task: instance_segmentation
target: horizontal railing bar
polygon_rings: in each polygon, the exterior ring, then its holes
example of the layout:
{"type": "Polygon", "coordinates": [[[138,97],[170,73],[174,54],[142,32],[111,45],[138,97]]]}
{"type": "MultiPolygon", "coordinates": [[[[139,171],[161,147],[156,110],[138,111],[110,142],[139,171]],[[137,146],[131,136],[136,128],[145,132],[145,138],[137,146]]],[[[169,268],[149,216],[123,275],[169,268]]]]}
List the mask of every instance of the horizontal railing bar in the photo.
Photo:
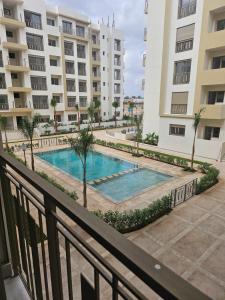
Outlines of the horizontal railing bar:
{"type": "Polygon", "coordinates": [[[114,229],[95,216],[75,202],[71,202],[71,198],[64,193],[49,184],[38,175],[27,168],[14,158],[5,153],[2,149],[0,152],[0,157],[13,169],[21,175],[30,183],[45,195],[51,201],[83,229],[92,236],[122,263],[157,293],[162,297],[169,299],[179,299],[186,300],[193,299],[201,300],[210,298],[165,266],[123,236],[114,229]],[[160,269],[156,268],[156,265],[161,265],[160,269]]]}
{"type": "MultiPolygon", "coordinates": [[[[139,299],[148,300],[144,295],[127,281],[125,277],[121,274],[109,263],[94,249],[83,239],[69,226],[64,222],[62,218],[57,215],[56,213],[52,213],[56,218],[59,223],[64,227],[64,231],[66,229],[68,231],[69,235],[66,232],[61,230],[60,227],[57,227],[64,236],[73,244],[71,240],[71,235],[73,237],[72,238],[78,240],[80,244],[92,254],[95,258],[96,259],[101,262],[102,265],[118,278],[121,283],[128,289],[139,299]]],[[[86,257],[90,264],[93,265],[94,261],[89,258],[89,261],[87,257],[86,257]]],[[[104,272],[102,268],[99,272],[104,272]]],[[[110,283],[112,283],[111,281],[109,282],[106,277],[105,279],[110,283]]],[[[104,274],[101,275],[104,277],[104,274]]],[[[74,247],[76,247],[75,244],[74,247]]],[[[83,254],[83,252],[80,253],[83,254]]],[[[87,255],[89,255],[88,252],[87,255]]]]}

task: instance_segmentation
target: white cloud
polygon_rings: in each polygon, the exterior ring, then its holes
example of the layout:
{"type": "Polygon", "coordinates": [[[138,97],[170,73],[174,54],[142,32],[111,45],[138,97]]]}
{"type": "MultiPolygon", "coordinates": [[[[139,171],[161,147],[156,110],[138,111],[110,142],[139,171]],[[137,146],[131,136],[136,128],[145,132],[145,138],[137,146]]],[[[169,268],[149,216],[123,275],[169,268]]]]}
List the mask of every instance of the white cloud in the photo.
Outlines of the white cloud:
{"type": "Polygon", "coordinates": [[[138,95],[142,94],[141,87],[141,80],[144,75],[142,64],[142,57],[145,47],[143,40],[144,22],[144,0],[69,0],[47,0],[47,3],[51,5],[58,5],[63,6],[75,11],[78,11],[90,17],[93,22],[101,21],[102,17],[106,23],[109,15],[110,19],[112,23],[112,16],[114,11],[116,23],[116,27],[124,32],[125,44],[126,51],[125,58],[125,95],[138,95]]]}

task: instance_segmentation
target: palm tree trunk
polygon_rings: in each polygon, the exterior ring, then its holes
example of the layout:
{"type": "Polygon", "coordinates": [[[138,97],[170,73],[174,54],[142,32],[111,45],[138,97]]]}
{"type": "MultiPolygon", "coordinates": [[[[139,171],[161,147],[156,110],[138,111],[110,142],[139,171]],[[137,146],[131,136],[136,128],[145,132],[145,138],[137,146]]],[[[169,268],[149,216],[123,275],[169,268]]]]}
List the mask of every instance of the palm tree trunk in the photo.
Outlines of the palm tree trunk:
{"type": "Polygon", "coordinates": [[[99,126],[100,128],[101,122],[100,110],[98,112],[98,116],[99,126]]]}
{"type": "Polygon", "coordinates": [[[87,207],[87,193],[86,178],[86,159],[85,159],[83,171],[83,205],[86,209],[87,207]]]}
{"type": "Polygon", "coordinates": [[[193,143],[192,149],[191,164],[191,169],[193,169],[194,159],[195,149],[195,145],[196,137],[197,129],[195,129],[195,131],[193,143]]]}
{"type": "Polygon", "coordinates": [[[31,144],[31,165],[33,172],[35,170],[34,161],[33,148],[32,139],[30,140],[31,144]]]}
{"type": "Polygon", "coordinates": [[[115,107],[115,129],[117,126],[117,116],[116,112],[117,112],[115,107]]]}
{"type": "Polygon", "coordinates": [[[5,141],[7,152],[9,149],[9,148],[7,136],[6,129],[4,131],[5,137],[5,141]]]}
{"type": "Polygon", "coordinates": [[[57,123],[56,114],[56,110],[54,106],[54,120],[55,134],[57,131],[57,123]]]}

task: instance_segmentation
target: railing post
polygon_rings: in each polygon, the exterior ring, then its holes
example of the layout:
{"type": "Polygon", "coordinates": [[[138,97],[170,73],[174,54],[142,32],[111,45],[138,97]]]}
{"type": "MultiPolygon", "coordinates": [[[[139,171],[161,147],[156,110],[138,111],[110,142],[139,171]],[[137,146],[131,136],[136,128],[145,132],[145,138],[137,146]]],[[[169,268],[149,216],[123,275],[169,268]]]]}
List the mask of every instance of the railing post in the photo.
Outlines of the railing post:
{"type": "Polygon", "coordinates": [[[61,275],[60,253],[59,244],[59,240],[57,228],[57,222],[53,214],[51,214],[56,212],[56,207],[53,201],[55,201],[49,197],[50,196],[44,195],[44,199],[46,218],[47,235],[48,241],[49,260],[50,264],[50,271],[52,286],[52,291],[53,299],[56,300],[63,300],[62,278],[61,275]]]}

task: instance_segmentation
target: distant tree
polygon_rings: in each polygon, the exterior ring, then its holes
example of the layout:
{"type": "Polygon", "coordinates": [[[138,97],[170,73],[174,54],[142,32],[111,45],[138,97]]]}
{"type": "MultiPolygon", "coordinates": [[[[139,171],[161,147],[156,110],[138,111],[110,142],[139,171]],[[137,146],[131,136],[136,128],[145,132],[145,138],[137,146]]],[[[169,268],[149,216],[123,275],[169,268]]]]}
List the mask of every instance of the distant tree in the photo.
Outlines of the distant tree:
{"type": "Polygon", "coordinates": [[[54,119],[54,129],[56,133],[57,131],[57,124],[58,126],[57,122],[56,109],[57,104],[57,100],[54,98],[52,98],[50,104],[53,109],[54,119]]]}
{"type": "Polygon", "coordinates": [[[86,209],[87,207],[87,178],[86,180],[87,174],[87,158],[88,154],[92,149],[94,141],[94,137],[92,133],[90,133],[88,128],[80,130],[80,131],[77,138],[69,139],[69,143],[70,143],[72,149],[73,149],[80,159],[82,164],[83,170],[83,205],[86,209]]]}
{"type": "Polygon", "coordinates": [[[137,116],[135,116],[134,121],[134,122],[136,126],[136,134],[135,138],[136,144],[136,156],[139,156],[139,144],[142,140],[142,122],[143,116],[141,115],[137,116]]]}
{"type": "Polygon", "coordinates": [[[133,102],[129,102],[129,108],[131,121],[133,122],[134,118],[134,111],[135,103],[133,102]]]}
{"type": "Polygon", "coordinates": [[[114,101],[112,104],[112,105],[114,108],[114,113],[115,127],[117,127],[117,109],[119,106],[119,105],[118,101],[114,101]]]}
{"type": "Polygon", "coordinates": [[[195,145],[197,132],[199,125],[201,121],[202,113],[204,112],[205,108],[200,109],[196,114],[195,112],[194,119],[193,127],[194,129],[194,136],[192,149],[191,164],[191,169],[193,170],[194,161],[195,149],[195,145]]]}
{"type": "Polygon", "coordinates": [[[1,116],[0,117],[0,128],[3,132],[4,130],[5,139],[5,143],[7,151],[9,150],[8,139],[7,134],[7,130],[6,132],[7,128],[7,117],[1,116]]]}
{"type": "Polygon", "coordinates": [[[30,120],[27,118],[22,118],[22,121],[19,128],[25,137],[26,138],[30,141],[31,159],[31,165],[33,172],[35,169],[34,163],[33,146],[33,140],[35,128],[37,128],[37,126],[39,122],[39,115],[34,115],[30,120]]]}
{"type": "Polygon", "coordinates": [[[98,114],[98,122],[100,127],[101,123],[101,101],[97,99],[94,100],[95,108],[97,110],[98,114]]]}

